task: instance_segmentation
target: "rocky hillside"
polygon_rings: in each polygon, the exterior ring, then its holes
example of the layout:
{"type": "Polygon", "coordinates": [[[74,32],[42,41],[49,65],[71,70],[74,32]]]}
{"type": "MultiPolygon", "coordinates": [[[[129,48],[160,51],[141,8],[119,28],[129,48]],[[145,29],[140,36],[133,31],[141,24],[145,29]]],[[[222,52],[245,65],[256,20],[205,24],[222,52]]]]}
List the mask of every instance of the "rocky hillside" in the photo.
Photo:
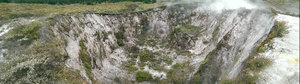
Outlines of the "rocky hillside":
{"type": "Polygon", "coordinates": [[[18,19],[9,23],[2,25],[0,35],[1,58],[0,79],[0,83],[97,83],[105,84],[116,83],[163,83],[202,83],[207,84],[216,83],[222,79],[235,78],[241,70],[245,61],[252,51],[256,49],[269,33],[273,25],[274,14],[265,10],[253,9],[244,9],[226,10],[219,13],[207,10],[196,5],[186,4],[178,4],[170,6],[156,8],[144,11],[122,14],[102,14],[91,12],[60,15],[49,18],[18,19]]]}

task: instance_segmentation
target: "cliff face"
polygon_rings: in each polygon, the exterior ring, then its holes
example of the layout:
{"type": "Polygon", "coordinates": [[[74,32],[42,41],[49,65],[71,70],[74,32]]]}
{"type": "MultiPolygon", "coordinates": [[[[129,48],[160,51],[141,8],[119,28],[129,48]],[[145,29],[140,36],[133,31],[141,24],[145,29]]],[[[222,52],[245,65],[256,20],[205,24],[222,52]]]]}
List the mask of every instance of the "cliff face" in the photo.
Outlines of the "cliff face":
{"type": "Polygon", "coordinates": [[[3,55],[4,62],[0,65],[7,66],[16,65],[8,68],[1,68],[1,73],[6,74],[0,76],[1,80],[5,82],[24,81],[29,83],[36,82],[45,82],[45,79],[50,79],[46,81],[70,82],[66,80],[86,81],[88,83],[115,83],[122,82],[131,83],[139,80],[135,73],[141,71],[146,71],[150,73],[154,79],[150,81],[154,83],[156,82],[163,83],[167,82],[186,83],[188,82],[193,83],[192,79],[200,80],[201,82],[210,84],[225,78],[235,78],[240,71],[244,61],[249,55],[265,38],[273,25],[273,14],[260,10],[250,10],[246,9],[228,10],[218,13],[206,10],[194,5],[173,5],[175,6],[163,7],[141,12],[125,14],[105,14],[85,13],[55,16],[56,17],[39,20],[42,24],[39,30],[39,38],[34,40],[25,40],[28,45],[24,45],[24,38],[15,38],[15,40],[7,40],[11,33],[4,34],[1,38],[4,42],[0,45],[6,46],[2,50],[6,49],[5,56],[3,55]],[[13,78],[17,73],[24,73],[23,75],[13,78]],[[42,79],[38,81],[32,81],[33,77],[42,79]],[[53,68],[62,72],[53,72],[53,68]],[[50,73],[33,73],[45,71],[50,73]],[[47,68],[39,68],[39,66],[47,66],[47,68]],[[49,78],[43,77],[50,74],[49,78]],[[55,77],[60,76],[61,79],[55,77]]]}

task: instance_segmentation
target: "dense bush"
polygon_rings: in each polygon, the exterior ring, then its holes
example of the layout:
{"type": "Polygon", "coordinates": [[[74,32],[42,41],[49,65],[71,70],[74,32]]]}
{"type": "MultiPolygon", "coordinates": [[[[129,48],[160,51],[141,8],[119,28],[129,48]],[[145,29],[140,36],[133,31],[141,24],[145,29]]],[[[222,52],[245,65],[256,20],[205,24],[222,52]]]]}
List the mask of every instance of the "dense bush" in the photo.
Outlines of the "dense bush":
{"type": "Polygon", "coordinates": [[[32,23],[28,26],[24,28],[21,32],[24,36],[25,38],[32,39],[38,39],[39,37],[39,28],[42,26],[41,23],[33,22],[35,23],[32,23]]]}
{"type": "Polygon", "coordinates": [[[42,24],[38,22],[34,22],[28,25],[18,26],[20,27],[15,28],[8,32],[7,36],[6,37],[7,40],[16,40],[20,39],[25,38],[29,40],[31,40],[38,39],[39,37],[39,29],[41,28],[42,24]]]}
{"type": "Polygon", "coordinates": [[[4,3],[2,2],[7,3],[34,3],[49,4],[71,4],[78,3],[91,5],[93,4],[105,2],[117,2],[128,1],[139,2],[150,3],[154,3],[157,1],[155,0],[0,0],[0,3],[4,3]]]}
{"type": "Polygon", "coordinates": [[[138,82],[149,81],[153,79],[152,76],[149,72],[143,71],[138,71],[136,74],[136,79],[138,82]]]}

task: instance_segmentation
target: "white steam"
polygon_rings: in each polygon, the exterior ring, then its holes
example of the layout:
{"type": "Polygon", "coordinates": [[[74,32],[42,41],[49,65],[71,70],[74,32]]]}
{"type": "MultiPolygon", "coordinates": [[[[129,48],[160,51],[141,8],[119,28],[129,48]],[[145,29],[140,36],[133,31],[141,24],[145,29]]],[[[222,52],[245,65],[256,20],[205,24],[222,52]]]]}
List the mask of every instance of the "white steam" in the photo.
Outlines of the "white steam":
{"type": "Polygon", "coordinates": [[[194,1],[200,2],[198,10],[204,10],[213,11],[219,13],[220,13],[224,10],[231,10],[243,8],[246,9],[254,9],[258,7],[256,2],[256,4],[255,4],[247,0],[203,0],[199,1],[195,0],[194,1]]]}
{"type": "Polygon", "coordinates": [[[223,10],[229,10],[242,8],[251,9],[256,8],[256,6],[245,0],[216,0],[215,2],[209,5],[209,7],[211,10],[215,10],[219,12],[223,10]]]}

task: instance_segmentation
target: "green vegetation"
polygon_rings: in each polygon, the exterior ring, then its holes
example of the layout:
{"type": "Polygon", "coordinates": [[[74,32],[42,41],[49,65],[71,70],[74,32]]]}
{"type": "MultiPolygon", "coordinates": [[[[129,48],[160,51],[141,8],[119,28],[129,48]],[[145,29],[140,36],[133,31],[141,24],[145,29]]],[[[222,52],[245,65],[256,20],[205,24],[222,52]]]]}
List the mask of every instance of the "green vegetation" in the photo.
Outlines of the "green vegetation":
{"type": "Polygon", "coordinates": [[[121,84],[121,82],[120,78],[116,77],[115,76],[114,81],[117,82],[119,84],[121,84]]]}
{"type": "Polygon", "coordinates": [[[74,4],[66,5],[57,5],[37,4],[25,4],[5,3],[0,3],[0,20],[4,20],[17,18],[24,17],[32,17],[47,16],[49,17],[54,16],[60,14],[64,14],[77,13],[91,11],[97,13],[114,13],[112,14],[118,13],[122,13],[135,12],[133,11],[123,11],[129,8],[127,7],[131,5],[136,5],[143,10],[145,10],[161,6],[163,5],[159,3],[149,4],[147,4],[139,2],[127,2],[109,3],[105,3],[107,2],[99,4],[91,5],[74,4]]]}
{"type": "Polygon", "coordinates": [[[201,84],[202,82],[203,81],[199,79],[202,79],[200,74],[195,74],[191,81],[195,83],[196,84],[201,84]]]}
{"type": "Polygon", "coordinates": [[[15,40],[19,39],[26,38],[29,40],[34,40],[39,38],[39,29],[41,28],[42,24],[38,22],[33,22],[33,23],[26,25],[20,26],[9,31],[8,34],[7,34],[5,39],[10,40],[15,40]]]}
{"type": "Polygon", "coordinates": [[[236,80],[228,79],[223,79],[222,81],[221,79],[221,84],[236,84],[235,81],[236,80]]]}
{"type": "Polygon", "coordinates": [[[261,46],[258,48],[258,52],[264,52],[265,51],[265,47],[263,46],[261,46]]]}
{"type": "Polygon", "coordinates": [[[251,59],[246,62],[246,68],[249,68],[251,71],[258,72],[264,69],[272,63],[270,59],[259,57],[257,58],[251,59]]]}
{"type": "Polygon", "coordinates": [[[134,66],[129,66],[128,69],[130,72],[133,72],[138,70],[138,68],[134,66]]]}
{"type": "Polygon", "coordinates": [[[271,32],[272,33],[270,33],[272,38],[277,37],[283,37],[283,35],[287,33],[287,29],[286,22],[275,21],[274,24],[273,28],[271,32]],[[272,36],[273,35],[275,36],[272,36]]]}
{"type": "Polygon", "coordinates": [[[283,37],[284,34],[288,33],[287,29],[286,22],[280,21],[275,21],[274,23],[274,27],[273,25],[272,29],[268,35],[268,37],[261,43],[256,52],[264,52],[266,48],[265,49],[265,44],[269,43],[271,40],[272,39],[278,37],[283,37]]]}
{"type": "Polygon", "coordinates": [[[217,40],[217,37],[219,33],[220,28],[219,30],[219,26],[220,25],[216,26],[213,32],[213,40],[217,40]]]}
{"type": "Polygon", "coordinates": [[[128,52],[136,54],[137,52],[138,54],[140,50],[137,46],[134,46],[130,47],[130,48],[128,52]]]}
{"type": "Polygon", "coordinates": [[[157,1],[155,0],[0,0],[0,3],[4,3],[2,2],[7,3],[34,3],[49,4],[71,4],[78,3],[91,5],[93,4],[105,2],[117,2],[128,1],[139,2],[150,3],[154,3],[157,1]]]}
{"type": "Polygon", "coordinates": [[[138,71],[136,74],[136,80],[139,82],[148,81],[153,80],[152,76],[153,75],[146,71],[138,71]]]}
{"type": "Polygon", "coordinates": [[[167,78],[168,82],[170,82],[176,84],[184,84],[186,72],[189,70],[185,69],[185,68],[188,63],[178,64],[180,63],[178,63],[174,65],[173,64],[172,69],[168,70],[167,72],[167,76],[168,80],[167,78]]]}
{"type": "Polygon", "coordinates": [[[177,63],[173,65],[172,68],[175,69],[182,68],[183,66],[181,64],[177,63]]]}
{"type": "Polygon", "coordinates": [[[66,68],[61,68],[63,69],[59,70],[59,72],[55,74],[55,77],[63,80],[60,81],[63,83],[67,83],[72,84],[77,83],[86,84],[87,83],[84,78],[82,78],[78,70],[77,72],[72,71],[69,69],[65,67],[66,68]]]}
{"type": "Polygon", "coordinates": [[[136,36],[139,40],[137,42],[138,45],[143,45],[148,42],[148,39],[146,38],[149,38],[147,33],[148,29],[147,28],[149,24],[148,19],[147,17],[143,17],[140,21],[140,25],[143,27],[140,27],[141,29],[140,28],[141,32],[136,32],[137,34],[137,36],[136,36]]]}
{"type": "Polygon", "coordinates": [[[165,44],[165,47],[168,48],[175,48],[180,51],[181,54],[189,56],[194,55],[190,53],[186,51],[186,50],[192,46],[188,45],[190,39],[194,36],[198,35],[200,33],[196,33],[194,32],[199,32],[201,28],[190,25],[184,24],[186,25],[182,25],[179,27],[175,28],[171,31],[170,32],[169,36],[166,38],[169,38],[164,41],[164,42],[168,44],[165,44]]]}
{"type": "Polygon", "coordinates": [[[124,40],[126,40],[126,38],[124,34],[124,31],[120,31],[116,33],[115,34],[115,35],[117,39],[117,44],[120,46],[124,46],[125,44],[124,45],[124,40]]]}
{"type": "MultiPolygon", "coordinates": [[[[203,76],[202,78],[202,75],[205,70],[206,69],[210,69],[214,71],[211,72],[215,73],[219,73],[218,70],[214,70],[217,68],[214,68],[214,67],[219,65],[215,65],[218,63],[213,62],[216,64],[212,65],[210,63],[215,60],[212,59],[214,55],[213,55],[215,51],[214,49],[213,51],[212,51],[206,56],[205,60],[200,63],[200,66],[197,72],[196,74],[195,72],[195,74],[191,81],[192,83],[201,84],[203,82],[204,78],[203,76]]],[[[213,77],[212,80],[215,80],[213,77]]],[[[219,45],[220,44],[216,45],[219,46],[219,45]]],[[[214,74],[213,76],[215,76],[214,74]]]]}
{"type": "Polygon", "coordinates": [[[196,34],[202,29],[199,27],[187,24],[183,24],[185,25],[182,25],[178,28],[185,33],[190,34],[196,34]]]}
{"type": "Polygon", "coordinates": [[[163,56],[162,58],[162,62],[163,60],[166,64],[171,65],[173,62],[173,60],[167,56],[163,56]]]}
{"type": "Polygon", "coordinates": [[[80,59],[82,63],[85,68],[87,76],[91,79],[93,78],[92,75],[91,71],[92,69],[91,62],[91,58],[86,51],[87,51],[87,47],[85,46],[84,42],[86,42],[86,40],[80,40],[79,45],[81,48],[81,50],[79,52],[79,59],[80,59]]]}
{"type": "Polygon", "coordinates": [[[153,53],[150,51],[146,51],[148,50],[141,52],[138,56],[140,57],[140,61],[143,62],[148,62],[146,61],[153,62],[155,60],[154,57],[153,53]]]}
{"type": "Polygon", "coordinates": [[[128,60],[128,61],[125,65],[125,67],[129,72],[130,73],[137,71],[138,69],[139,68],[135,67],[135,63],[136,64],[134,59],[130,59],[132,60],[128,60]]]}

